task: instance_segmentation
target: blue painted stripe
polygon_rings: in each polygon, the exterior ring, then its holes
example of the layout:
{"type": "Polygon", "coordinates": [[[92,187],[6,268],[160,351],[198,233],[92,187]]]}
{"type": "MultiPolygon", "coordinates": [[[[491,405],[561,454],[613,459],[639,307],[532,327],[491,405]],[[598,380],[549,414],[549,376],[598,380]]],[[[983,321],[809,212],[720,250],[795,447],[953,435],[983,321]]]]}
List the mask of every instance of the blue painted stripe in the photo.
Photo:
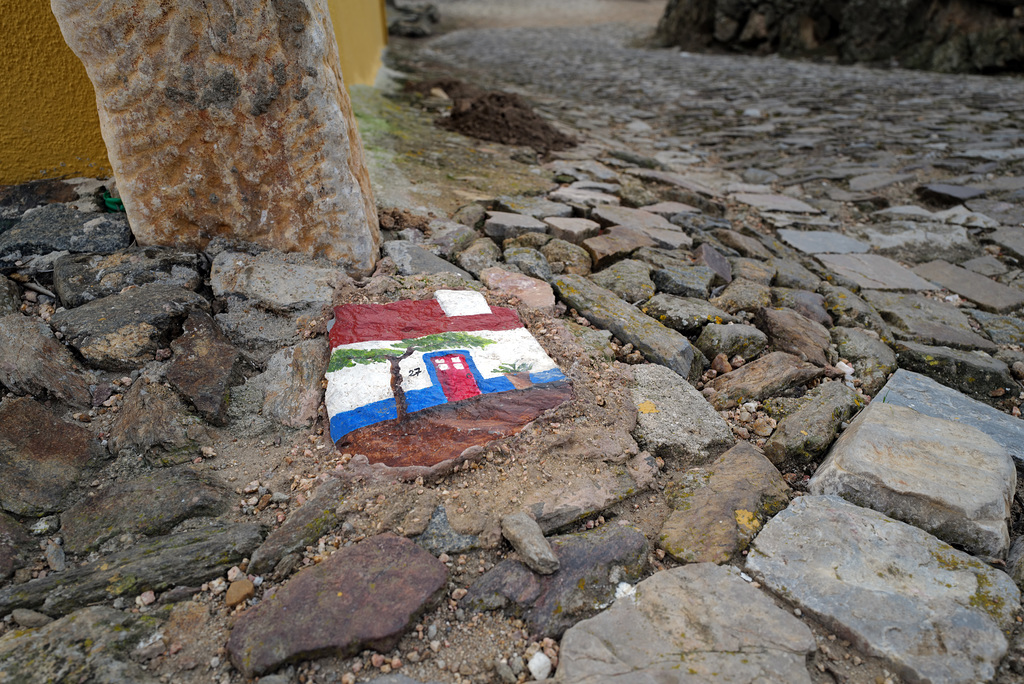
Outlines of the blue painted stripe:
{"type": "MultiPolygon", "coordinates": [[[[397,418],[397,413],[394,397],[371,403],[348,411],[340,412],[332,416],[330,422],[330,431],[332,440],[336,442],[350,432],[362,427],[397,418]]],[[[430,387],[420,390],[413,390],[405,393],[409,413],[411,413],[447,402],[440,387],[430,387]]]]}
{"type": "Polygon", "coordinates": [[[546,371],[535,373],[531,373],[530,376],[531,381],[536,384],[541,384],[565,380],[566,378],[562,372],[557,367],[546,371]]]}

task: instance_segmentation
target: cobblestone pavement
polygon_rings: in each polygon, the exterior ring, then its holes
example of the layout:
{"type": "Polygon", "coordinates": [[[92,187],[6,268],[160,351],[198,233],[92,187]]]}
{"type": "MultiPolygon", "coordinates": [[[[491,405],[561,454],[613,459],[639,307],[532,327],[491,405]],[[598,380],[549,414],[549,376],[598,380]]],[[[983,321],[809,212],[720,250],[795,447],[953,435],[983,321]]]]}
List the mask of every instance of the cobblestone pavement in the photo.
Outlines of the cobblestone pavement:
{"type": "Polygon", "coordinates": [[[1020,588],[1024,583],[1024,519],[1017,470],[1024,461],[1024,148],[1019,131],[1024,82],[643,48],[660,2],[446,2],[442,36],[391,44],[391,64],[414,79],[449,79],[426,93],[357,91],[354,99],[371,165],[385,242],[376,273],[358,282],[323,260],[215,240],[202,253],[135,246],[125,218],[96,212],[102,181],[55,181],[4,190],[0,221],[0,682],[64,681],[241,683],[576,682],[1022,682],[1024,667],[1020,588]],[[523,94],[546,121],[580,144],[550,153],[473,139],[433,126],[433,119],[476,106],[450,79],[523,94]],[[508,407],[542,394],[542,408],[516,416],[508,407]],[[447,378],[434,388],[424,350],[447,378]],[[453,371],[475,358],[485,379],[453,371]],[[455,326],[458,301],[472,327],[455,326]]]}

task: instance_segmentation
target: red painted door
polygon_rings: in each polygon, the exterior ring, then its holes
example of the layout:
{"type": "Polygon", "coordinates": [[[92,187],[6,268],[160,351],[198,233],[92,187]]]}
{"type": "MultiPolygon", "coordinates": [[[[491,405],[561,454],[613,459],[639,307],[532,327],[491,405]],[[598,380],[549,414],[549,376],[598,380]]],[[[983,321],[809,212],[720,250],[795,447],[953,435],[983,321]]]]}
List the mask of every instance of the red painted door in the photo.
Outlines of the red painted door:
{"type": "Polygon", "coordinates": [[[433,357],[432,361],[439,381],[445,396],[451,402],[466,399],[481,394],[474,377],[467,364],[464,356],[460,354],[453,354],[449,355],[433,357]]]}

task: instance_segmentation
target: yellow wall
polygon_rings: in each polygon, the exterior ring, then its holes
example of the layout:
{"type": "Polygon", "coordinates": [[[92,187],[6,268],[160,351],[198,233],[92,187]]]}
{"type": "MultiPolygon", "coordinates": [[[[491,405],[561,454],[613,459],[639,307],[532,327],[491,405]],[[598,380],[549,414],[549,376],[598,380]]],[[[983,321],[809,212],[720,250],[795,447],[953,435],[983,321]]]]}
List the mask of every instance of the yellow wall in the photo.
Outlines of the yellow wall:
{"type": "MultiPolygon", "coordinates": [[[[110,176],[111,170],[100,131],[94,91],[81,63],[64,42],[47,0],[28,0],[4,3],[0,16],[0,92],[0,184],[12,184],[44,178],[110,176]]],[[[346,85],[373,83],[381,63],[381,52],[386,44],[386,25],[383,8],[385,0],[328,0],[346,85]]]]}
{"type": "Polygon", "coordinates": [[[0,112],[0,184],[10,184],[43,178],[86,176],[109,176],[110,166],[100,133],[94,91],[82,64],[65,44],[46,0],[4,3],[0,17],[0,112]]]}
{"type": "Polygon", "coordinates": [[[357,84],[372,85],[381,65],[381,54],[387,42],[387,30],[384,9],[384,0],[327,0],[338,45],[343,77],[347,86],[357,84]]]}

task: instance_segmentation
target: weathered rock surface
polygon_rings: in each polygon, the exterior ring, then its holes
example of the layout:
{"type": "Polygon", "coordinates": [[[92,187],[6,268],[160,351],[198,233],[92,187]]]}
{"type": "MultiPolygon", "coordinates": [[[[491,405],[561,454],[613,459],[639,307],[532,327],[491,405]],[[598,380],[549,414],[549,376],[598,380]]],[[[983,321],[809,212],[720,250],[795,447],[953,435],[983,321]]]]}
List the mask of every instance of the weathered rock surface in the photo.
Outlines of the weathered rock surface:
{"type": "Polygon", "coordinates": [[[624,259],[597,273],[591,275],[590,279],[599,286],[611,291],[628,303],[634,303],[652,298],[655,292],[655,285],[650,276],[651,269],[648,264],[631,259],[624,259]]]}
{"type": "Polygon", "coordinates": [[[973,427],[986,434],[1003,446],[1017,462],[1024,463],[1024,442],[1021,438],[1021,420],[973,399],[926,376],[906,370],[900,369],[895,372],[877,396],[882,403],[908,407],[926,415],[973,427]]]}
{"type": "Polygon", "coordinates": [[[264,417],[289,427],[306,427],[315,419],[323,396],[321,382],[329,361],[329,351],[325,339],[312,339],[282,350],[270,357],[263,378],[268,382],[265,387],[262,413],[264,417]]]}
{"type": "Polygon", "coordinates": [[[835,327],[831,332],[832,338],[837,347],[839,356],[846,359],[853,365],[855,377],[860,380],[863,391],[872,396],[884,385],[888,378],[897,368],[897,357],[890,347],[880,340],[877,334],[858,328],[835,327]]]}
{"type": "Polygon", "coordinates": [[[415,537],[414,541],[433,555],[460,553],[476,548],[480,546],[480,537],[475,534],[465,534],[455,530],[449,520],[446,505],[437,505],[429,516],[429,520],[423,532],[415,537]]]}
{"type": "Polygon", "coordinates": [[[965,298],[974,302],[987,311],[998,313],[1004,313],[1018,309],[1024,305],[1024,291],[1006,286],[976,273],[941,260],[937,260],[920,265],[914,269],[915,273],[965,298]]]}
{"type": "Polygon", "coordinates": [[[515,296],[528,308],[540,311],[552,312],[555,305],[555,299],[551,286],[542,280],[518,273],[514,273],[501,268],[492,267],[483,271],[479,274],[481,281],[490,289],[506,293],[515,296]]]}
{"type": "Polygon", "coordinates": [[[36,545],[25,529],[12,517],[0,512],[0,581],[6,580],[14,571],[26,565],[28,558],[29,550],[36,545]]]}
{"type": "Polygon", "coordinates": [[[34,255],[43,255],[55,252],[97,253],[108,254],[128,247],[132,241],[132,233],[124,217],[114,214],[100,214],[80,212],[69,206],[61,204],[50,204],[28,212],[14,226],[0,234],[0,265],[12,266],[18,261],[34,255]]]}
{"type": "Polygon", "coordinates": [[[858,287],[870,289],[904,291],[934,290],[939,288],[918,276],[889,258],[873,254],[848,254],[838,255],[820,254],[815,257],[827,268],[843,278],[854,282],[858,287]]]}
{"type": "Polygon", "coordinates": [[[93,380],[66,348],[56,340],[48,326],[40,320],[16,313],[0,317],[0,384],[16,394],[27,394],[35,396],[49,395],[72,406],[89,407],[91,403],[90,384],[93,380]]]}
{"type": "Polygon", "coordinates": [[[779,229],[778,234],[780,239],[797,250],[805,254],[812,254],[831,253],[835,254],[862,253],[869,251],[870,245],[866,243],[844,235],[826,231],[810,231],[786,229],[779,229]]]}
{"type": "Polygon", "coordinates": [[[638,412],[637,425],[633,433],[640,447],[659,457],[671,462],[674,468],[705,464],[733,445],[735,440],[728,425],[697,390],[670,369],[656,364],[636,366],[634,373],[637,383],[633,390],[633,400],[638,412]]]}
{"type": "Polygon", "coordinates": [[[592,260],[589,253],[583,248],[576,244],[559,239],[553,239],[539,249],[547,260],[552,272],[556,274],[560,273],[586,275],[591,272],[592,260]]]}
{"type": "Polygon", "coordinates": [[[105,454],[104,449],[89,431],[76,425],[63,422],[32,398],[5,399],[0,405],[0,508],[16,515],[38,516],[60,510],[66,497],[73,489],[87,468],[97,466],[105,454]]]}
{"type": "Polygon", "coordinates": [[[228,251],[218,253],[211,266],[211,285],[215,296],[220,297],[238,296],[243,297],[265,309],[276,312],[286,312],[314,305],[330,304],[341,275],[338,270],[325,260],[308,258],[304,256],[270,251],[254,254],[228,251]]]}
{"type": "Polygon", "coordinates": [[[711,304],[733,314],[743,311],[753,312],[771,305],[771,295],[770,288],[766,285],[743,279],[737,278],[730,282],[719,295],[709,300],[711,304]]]}
{"type": "Polygon", "coordinates": [[[983,330],[996,345],[1024,345],[1024,319],[1011,316],[1001,316],[979,311],[971,311],[971,317],[980,324],[983,330]]]}
{"type": "Polygon", "coordinates": [[[767,334],[770,346],[775,350],[789,353],[820,366],[826,366],[835,361],[835,355],[831,348],[831,336],[824,326],[809,319],[790,309],[774,309],[762,308],[757,311],[756,319],[759,328],[767,334]]]}
{"type": "Polygon", "coordinates": [[[804,662],[806,654],[816,647],[810,630],[740,578],[738,569],[710,564],[694,564],[659,572],[635,586],[635,593],[616,601],[610,608],[595,617],[579,622],[563,635],[559,657],[558,681],[568,684],[588,684],[592,682],[630,682],[645,684],[670,681],[713,680],[742,682],[771,681],[796,684],[810,682],[804,662]]]}
{"type": "Polygon", "coordinates": [[[855,419],[829,452],[828,457],[808,483],[811,493],[838,495],[860,506],[867,507],[921,528],[950,543],[979,554],[1002,557],[1009,548],[1008,520],[1016,481],[1016,472],[1012,460],[1004,448],[979,430],[922,414],[902,406],[873,402],[855,419]]]}
{"type": "Polygon", "coordinates": [[[21,301],[19,288],[16,284],[5,276],[0,275],[0,316],[5,316],[12,314],[19,313],[21,301]]]}
{"type": "Polygon", "coordinates": [[[517,268],[524,273],[529,276],[543,280],[550,280],[552,276],[551,268],[542,252],[536,249],[527,247],[510,247],[505,249],[503,256],[506,263],[517,268]]]}
{"type": "Polygon", "coordinates": [[[199,254],[158,247],[139,248],[135,247],[108,255],[94,254],[70,254],[55,260],[53,274],[54,288],[64,306],[73,308],[90,301],[118,293],[127,287],[153,283],[177,287],[190,290],[198,290],[203,283],[205,264],[199,254]]]}
{"type": "Polygon", "coordinates": [[[831,496],[804,496],[776,516],[755,539],[745,568],[773,591],[778,592],[823,622],[825,626],[869,653],[884,659],[906,680],[967,683],[991,679],[1008,646],[1001,630],[1011,623],[1021,596],[1008,576],[955,549],[919,529],[831,496]]]}
{"type": "Polygon", "coordinates": [[[174,355],[167,368],[165,378],[180,393],[187,398],[205,419],[215,425],[226,424],[230,388],[242,382],[243,359],[240,353],[220,330],[210,315],[203,311],[192,311],[184,322],[182,335],[170,344],[174,355]]]}
{"type": "Polygon", "coordinates": [[[834,320],[835,325],[854,328],[862,327],[877,333],[882,341],[888,344],[892,342],[894,338],[888,325],[877,311],[862,298],[845,287],[837,286],[823,282],[817,291],[825,297],[826,307],[834,320]]]}
{"type": "Polygon", "coordinates": [[[710,398],[712,405],[719,410],[730,408],[747,401],[757,401],[776,395],[821,376],[824,372],[823,368],[801,360],[796,356],[782,352],[773,352],[715,379],[710,385],[714,392],[710,398]]]}
{"type": "Polygon", "coordinates": [[[618,260],[626,257],[642,247],[658,247],[657,243],[642,232],[618,226],[614,226],[598,236],[584,240],[582,246],[587,250],[591,257],[594,270],[604,268],[618,260]]]}
{"type": "Polygon", "coordinates": [[[227,645],[230,661],[247,677],[266,674],[287,663],[325,654],[348,655],[369,648],[384,652],[393,648],[410,624],[438,597],[448,578],[447,568],[431,555],[406,539],[387,534],[373,537],[352,546],[340,549],[323,562],[299,573],[284,585],[270,591],[257,606],[244,614],[235,624],[227,645]],[[318,616],[313,622],[308,619],[310,614],[318,616]]]}
{"type": "Polygon", "coordinates": [[[903,368],[932,377],[943,384],[985,401],[993,402],[1018,387],[1006,363],[979,351],[965,351],[942,346],[932,346],[901,341],[895,347],[899,364],[903,368]]]}
{"type": "Polygon", "coordinates": [[[707,299],[716,276],[715,271],[704,265],[679,265],[665,264],[660,268],[655,269],[652,274],[653,281],[658,291],[675,295],[707,299]]]}
{"type": "Polygon", "coordinates": [[[102,557],[87,565],[70,568],[64,572],[0,590],[0,615],[17,608],[37,609],[51,616],[63,615],[90,603],[106,601],[122,596],[130,597],[149,591],[161,592],[176,586],[197,586],[222,574],[248,556],[261,540],[262,534],[259,524],[246,523],[226,526],[217,525],[155,538],[142,542],[127,550],[102,557]]]}
{"type": "Polygon", "coordinates": [[[549,227],[544,223],[533,217],[517,213],[489,211],[484,226],[484,233],[489,237],[499,242],[531,232],[546,233],[549,227]]]}
{"type": "Polygon", "coordinates": [[[478,610],[504,609],[507,613],[522,617],[533,633],[556,638],[575,623],[596,613],[599,606],[612,600],[619,581],[634,581],[643,573],[647,560],[648,544],[643,534],[634,528],[615,525],[606,526],[579,534],[554,537],[549,540],[560,567],[557,573],[549,575],[537,575],[521,562],[513,560],[502,561],[473,584],[462,603],[478,610]]]}
{"type": "Polygon", "coordinates": [[[761,352],[767,345],[767,336],[755,327],[748,325],[724,325],[713,323],[705,326],[695,343],[696,347],[709,359],[713,359],[719,354],[724,354],[730,359],[738,355],[744,359],[751,359],[761,352]]]}
{"type": "Polygon", "coordinates": [[[685,563],[703,562],[724,563],[746,548],[767,519],[789,504],[789,489],[778,470],[755,448],[746,442],[740,442],[705,467],[690,470],[666,488],[666,498],[673,511],[663,525],[658,544],[675,559],[685,563]]]}
{"type": "Polygon", "coordinates": [[[632,344],[651,361],[669,367],[684,378],[690,374],[694,358],[694,350],[687,339],[677,332],[666,327],[627,304],[615,295],[580,276],[561,275],[555,277],[552,283],[560,298],[596,326],[610,330],[619,339],[632,344]]]}
{"type": "Polygon", "coordinates": [[[150,616],[137,616],[105,606],[94,606],[79,610],[72,614],[31,631],[17,632],[0,641],[0,678],[6,681],[66,681],[69,674],[111,684],[157,684],[160,679],[146,671],[137,661],[143,645],[159,639],[163,620],[150,616]]]}
{"type": "Polygon", "coordinates": [[[445,272],[454,274],[468,281],[473,279],[471,274],[440,257],[435,255],[420,246],[404,240],[384,242],[384,251],[395,263],[398,268],[398,272],[403,275],[414,275],[424,273],[432,274],[445,272]]]}
{"type": "Polygon", "coordinates": [[[172,336],[192,309],[209,310],[209,304],[197,293],[177,287],[157,284],[149,284],[87,303],[79,307],[54,314],[50,320],[51,328],[62,333],[69,344],[79,351],[90,364],[108,370],[129,370],[138,368],[153,360],[157,350],[168,346],[172,336]]]}
{"type": "Polygon", "coordinates": [[[208,432],[199,419],[190,413],[175,393],[160,383],[141,379],[134,383],[124,398],[122,409],[112,421],[108,441],[111,452],[116,454],[125,449],[131,449],[145,456],[152,465],[169,466],[189,461],[200,452],[200,447],[207,443],[208,432]]]}
{"type": "Polygon", "coordinates": [[[268,535],[266,539],[252,555],[248,569],[255,574],[265,574],[272,570],[282,557],[314,543],[340,523],[338,508],[343,501],[343,490],[339,481],[332,478],[315,490],[315,497],[291,512],[283,524],[268,535]]]}
{"type": "Polygon", "coordinates": [[[862,296],[895,328],[894,333],[899,337],[930,345],[943,345],[968,350],[981,349],[994,352],[996,345],[972,330],[968,317],[956,308],[919,295],[890,293],[877,291],[865,291],[862,296]]]}
{"type": "Polygon", "coordinates": [[[790,309],[811,320],[827,328],[832,327],[833,321],[826,308],[826,303],[823,296],[812,291],[781,287],[771,287],[773,305],[777,308],[785,308],[790,309]]]}
{"type": "Polygon", "coordinates": [[[588,219],[547,216],[543,220],[549,227],[549,233],[556,238],[578,245],[588,238],[595,237],[598,233],[601,225],[588,219]]]}
{"type": "Polygon", "coordinates": [[[824,382],[808,394],[802,406],[779,422],[774,432],[764,446],[765,454],[776,467],[792,466],[798,468],[812,467],[831,445],[842,423],[848,420],[864,406],[864,399],[841,382],[824,382]]]}
{"type": "Polygon", "coordinates": [[[570,482],[550,484],[537,490],[523,500],[523,506],[538,523],[546,534],[602,511],[614,504],[649,489],[654,485],[657,468],[654,457],[642,452],[625,465],[612,465],[602,469],[599,474],[589,474],[570,482]]]}
{"type": "Polygon", "coordinates": [[[214,517],[226,511],[229,505],[229,494],[223,487],[188,469],[166,469],[144,474],[126,482],[113,484],[96,492],[65,511],[61,516],[61,529],[65,549],[76,554],[93,550],[105,541],[124,533],[151,535],[168,533],[178,522],[195,517],[214,517]]]}
{"type": "Polygon", "coordinates": [[[494,241],[488,238],[479,238],[457,256],[456,262],[461,268],[477,277],[486,269],[500,266],[499,260],[501,256],[501,251],[494,241]]]}
{"type": "Polygon", "coordinates": [[[503,517],[501,522],[502,534],[514,548],[524,563],[532,570],[541,575],[548,575],[558,571],[560,566],[559,561],[536,521],[523,511],[503,517]]]}
{"type": "Polygon", "coordinates": [[[733,316],[701,299],[689,297],[680,297],[668,294],[659,294],[652,297],[640,307],[643,312],[659,321],[664,325],[685,334],[693,333],[710,324],[731,323],[738,320],[733,316]]]}
{"type": "Polygon", "coordinates": [[[369,178],[348,97],[342,81],[334,34],[325,2],[277,4],[260,0],[240,12],[210,15],[203,3],[185,3],[168,15],[157,6],[144,11],[132,2],[119,2],[95,12],[61,0],[52,6],[68,45],[82,61],[95,88],[101,126],[122,198],[138,243],[200,249],[217,236],[242,239],[289,252],[299,251],[341,262],[352,275],[369,275],[377,258],[380,236],[369,178]],[[110,51],[111,26],[117,26],[116,50],[110,51]]]}

